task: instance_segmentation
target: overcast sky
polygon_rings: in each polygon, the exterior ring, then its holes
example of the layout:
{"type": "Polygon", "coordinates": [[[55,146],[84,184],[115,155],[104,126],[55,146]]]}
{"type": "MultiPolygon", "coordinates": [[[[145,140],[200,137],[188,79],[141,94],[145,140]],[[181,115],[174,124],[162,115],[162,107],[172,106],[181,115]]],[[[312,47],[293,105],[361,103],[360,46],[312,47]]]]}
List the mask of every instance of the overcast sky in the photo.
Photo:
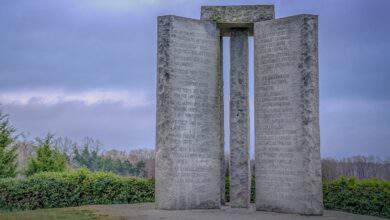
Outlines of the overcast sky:
{"type": "MultiPolygon", "coordinates": [[[[156,73],[156,16],[170,14],[199,19],[201,5],[255,4],[270,3],[275,4],[277,18],[304,13],[319,14],[320,99],[321,149],[323,157],[343,157],[361,154],[390,157],[390,0],[343,1],[339,0],[313,1],[220,1],[144,0],[2,0],[0,6],[0,108],[10,115],[10,119],[19,132],[28,132],[30,137],[43,136],[48,132],[78,140],[86,136],[93,137],[102,141],[106,149],[113,148],[120,149],[153,148],[155,141],[155,95],[156,73]]],[[[253,63],[250,62],[250,76],[253,90],[253,63]]],[[[228,78],[228,54],[226,53],[225,77],[228,78]]],[[[229,46],[225,39],[225,49],[229,46]]],[[[226,84],[225,93],[229,91],[226,84]]],[[[253,134],[251,146],[253,150],[253,134]]]]}

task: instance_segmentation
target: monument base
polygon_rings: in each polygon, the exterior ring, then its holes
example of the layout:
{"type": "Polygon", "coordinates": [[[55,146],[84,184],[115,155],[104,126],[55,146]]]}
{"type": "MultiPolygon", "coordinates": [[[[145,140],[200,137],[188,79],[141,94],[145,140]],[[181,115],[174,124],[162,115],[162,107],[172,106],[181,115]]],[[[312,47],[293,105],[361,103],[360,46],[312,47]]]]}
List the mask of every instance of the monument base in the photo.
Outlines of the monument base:
{"type": "Polygon", "coordinates": [[[142,220],[146,219],[151,220],[167,219],[172,220],[188,220],[192,219],[203,220],[225,220],[229,219],[252,220],[260,219],[265,220],[303,220],[301,219],[310,220],[330,219],[335,220],[377,220],[381,218],[376,217],[359,215],[336,211],[325,210],[323,216],[304,216],[296,214],[287,214],[271,212],[256,211],[253,203],[249,209],[235,209],[228,206],[224,206],[220,209],[208,210],[157,210],[154,203],[141,203],[139,204],[105,205],[97,205],[80,207],[80,209],[86,209],[91,210],[99,214],[110,217],[110,219],[131,219],[142,220]]]}

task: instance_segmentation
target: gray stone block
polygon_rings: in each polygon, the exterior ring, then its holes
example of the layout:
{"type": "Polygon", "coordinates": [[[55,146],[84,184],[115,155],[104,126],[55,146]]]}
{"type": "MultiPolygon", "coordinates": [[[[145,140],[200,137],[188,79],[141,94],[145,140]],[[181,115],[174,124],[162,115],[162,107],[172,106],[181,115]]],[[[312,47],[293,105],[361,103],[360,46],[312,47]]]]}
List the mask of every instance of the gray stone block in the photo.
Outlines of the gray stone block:
{"type": "Polygon", "coordinates": [[[234,208],[245,208],[249,207],[250,199],[250,175],[249,140],[249,87],[248,64],[249,60],[248,49],[248,29],[239,28],[237,29],[231,29],[230,46],[230,131],[230,205],[234,208]]]}
{"type": "Polygon", "coordinates": [[[252,35],[253,33],[253,23],[273,19],[275,14],[274,9],[274,5],[239,5],[235,6],[201,6],[201,20],[209,20],[217,22],[223,36],[230,36],[230,28],[249,28],[249,34],[252,35]]]}
{"type": "Polygon", "coordinates": [[[158,58],[157,91],[156,148],[156,203],[158,209],[199,209],[220,208],[221,200],[221,136],[221,96],[220,50],[220,33],[215,23],[208,21],[203,21],[173,16],[160,16],[158,20],[158,58]]]}
{"type": "Polygon", "coordinates": [[[258,210],[305,214],[312,215],[321,215],[323,211],[320,150],[318,75],[318,21],[316,15],[299,15],[290,17],[255,23],[254,30],[255,72],[255,140],[256,180],[256,206],[258,210]]]}
{"type": "Polygon", "coordinates": [[[226,186],[225,188],[226,166],[225,161],[224,130],[224,91],[223,70],[223,38],[224,37],[220,36],[220,65],[219,78],[220,86],[219,84],[220,100],[220,124],[220,134],[221,141],[220,139],[221,155],[221,182],[220,186],[221,192],[221,205],[225,205],[226,201],[225,194],[226,186]]]}

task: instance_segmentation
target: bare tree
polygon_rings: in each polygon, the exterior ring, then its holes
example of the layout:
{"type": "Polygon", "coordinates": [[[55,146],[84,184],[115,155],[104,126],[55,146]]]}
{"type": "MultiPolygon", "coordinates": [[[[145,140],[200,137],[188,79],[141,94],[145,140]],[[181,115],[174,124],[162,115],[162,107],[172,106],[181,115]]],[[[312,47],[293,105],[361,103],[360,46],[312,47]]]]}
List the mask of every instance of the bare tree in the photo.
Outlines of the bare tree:
{"type": "Polygon", "coordinates": [[[322,159],[322,169],[323,179],[330,180],[336,179],[341,176],[354,176],[360,179],[373,178],[373,177],[386,180],[390,180],[390,164],[389,160],[384,160],[379,157],[369,156],[370,157],[362,156],[353,156],[355,157],[343,158],[339,160],[330,158],[322,159]]]}
{"type": "Polygon", "coordinates": [[[25,173],[27,167],[28,159],[29,158],[36,155],[35,154],[36,148],[32,141],[23,140],[21,141],[16,141],[14,144],[17,150],[17,177],[19,178],[23,178],[25,177],[24,173],[25,173]]]}
{"type": "Polygon", "coordinates": [[[72,158],[73,153],[74,149],[78,147],[78,143],[74,141],[67,137],[58,137],[53,140],[53,144],[54,148],[66,154],[69,160],[73,159],[72,158]]]}

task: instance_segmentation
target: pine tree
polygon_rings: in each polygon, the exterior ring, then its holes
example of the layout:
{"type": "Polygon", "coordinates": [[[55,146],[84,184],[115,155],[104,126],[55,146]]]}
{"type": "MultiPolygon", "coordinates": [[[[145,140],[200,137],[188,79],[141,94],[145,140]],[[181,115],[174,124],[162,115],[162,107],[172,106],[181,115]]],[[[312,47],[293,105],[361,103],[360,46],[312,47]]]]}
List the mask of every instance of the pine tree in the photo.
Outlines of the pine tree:
{"type": "Polygon", "coordinates": [[[0,178],[13,177],[15,177],[16,173],[17,164],[16,162],[17,154],[16,149],[12,144],[14,143],[16,136],[14,135],[15,133],[15,129],[10,123],[8,117],[8,115],[4,114],[0,111],[0,178]]]}
{"type": "Polygon", "coordinates": [[[26,175],[29,176],[39,172],[50,172],[48,171],[57,172],[61,172],[65,170],[67,160],[66,155],[62,153],[58,150],[52,147],[53,141],[53,135],[48,134],[43,140],[37,139],[38,146],[36,154],[37,154],[35,158],[33,157],[29,159],[26,175]]]}

